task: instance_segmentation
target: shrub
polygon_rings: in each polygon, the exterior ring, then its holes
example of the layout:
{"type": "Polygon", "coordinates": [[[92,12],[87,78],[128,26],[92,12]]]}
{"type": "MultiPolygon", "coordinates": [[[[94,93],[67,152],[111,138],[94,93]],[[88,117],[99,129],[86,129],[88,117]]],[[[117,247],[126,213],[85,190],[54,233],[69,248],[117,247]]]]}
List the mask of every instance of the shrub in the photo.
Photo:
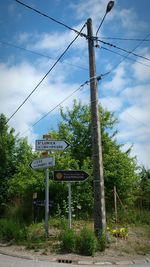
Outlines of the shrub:
{"type": "Polygon", "coordinates": [[[45,240],[45,236],[44,231],[43,223],[38,223],[34,224],[35,223],[31,224],[28,228],[27,241],[30,242],[34,243],[38,243],[44,240],[45,240]]]}
{"type": "Polygon", "coordinates": [[[25,227],[19,223],[19,222],[8,219],[1,219],[0,222],[0,239],[3,241],[9,241],[13,240],[16,241],[20,241],[26,239],[27,233],[27,231],[25,227]]]}
{"type": "Polygon", "coordinates": [[[106,247],[107,240],[106,239],[106,234],[101,232],[100,232],[97,239],[97,250],[102,251],[104,251],[106,247]]]}
{"type": "Polygon", "coordinates": [[[93,256],[96,250],[97,245],[97,241],[93,231],[92,230],[85,227],[85,229],[84,227],[78,235],[77,238],[76,246],[78,253],[79,253],[86,256],[93,256]]]}
{"type": "Polygon", "coordinates": [[[69,228],[65,228],[64,230],[61,230],[59,238],[61,242],[61,251],[71,253],[69,252],[73,252],[75,251],[76,239],[76,235],[74,230],[69,228]]]}

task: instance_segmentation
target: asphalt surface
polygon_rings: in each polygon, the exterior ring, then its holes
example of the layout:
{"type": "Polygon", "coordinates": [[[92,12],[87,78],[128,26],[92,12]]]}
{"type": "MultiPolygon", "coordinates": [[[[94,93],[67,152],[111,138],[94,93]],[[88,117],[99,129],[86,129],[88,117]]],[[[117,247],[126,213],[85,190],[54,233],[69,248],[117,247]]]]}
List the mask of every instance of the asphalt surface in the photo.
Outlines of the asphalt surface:
{"type": "Polygon", "coordinates": [[[49,266],[52,267],[74,267],[74,266],[78,267],[83,266],[93,267],[100,266],[115,266],[117,265],[122,267],[127,266],[131,266],[131,267],[135,266],[146,267],[150,267],[150,258],[147,258],[139,260],[127,260],[115,262],[105,262],[99,261],[101,262],[95,262],[91,260],[79,260],[75,262],[71,260],[63,259],[50,259],[42,257],[41,258],[37,258],[30,256],[16,255],[13,253],[8,253],[5,251],[0,250],[0,267],[14,267],[12,266],[19,267],[40,267],[38,266],[45,267],[49,266]]]}
{"type": "Polygon", "coordinates": [[[108,264],[100,262],[100,263],[91,264],[90,262],[86,262],[82,261],[83,262],[78,262],[78,264],[71,263],[67,263],[51,262],[46,260],[44,261],[39,260],[35,259],[28,259],[17,257],[6,255],[0,254],[0,267],[81,267],[85,266],[92,267],[101,266],[106,267],[111,266],[109,267],[117,266],[115,265],[122,267],[150,267],[150,262],[147,262],[143,260],[135,262],[130,263],[130,261],[128,262],[119,262],[114,265],[110,263],[108,264]]]}

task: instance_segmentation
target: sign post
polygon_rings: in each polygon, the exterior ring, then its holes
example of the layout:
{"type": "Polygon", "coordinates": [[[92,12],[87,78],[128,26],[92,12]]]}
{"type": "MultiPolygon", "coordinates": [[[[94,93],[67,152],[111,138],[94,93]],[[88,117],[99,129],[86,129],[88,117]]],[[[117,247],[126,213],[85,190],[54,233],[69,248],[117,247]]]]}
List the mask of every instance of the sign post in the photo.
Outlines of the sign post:
{"type": "Polygon", "coordinates": [[[68,215],[69,217],[68,216],[69,222],[69,228],[73,227],[72,226],[72,216],[71,201],[71,182],[69,182],[68,185],[68,203],[69,211],[68,215]]]}
{"type": "Polygon", "coordinates": [[[49,234],[48,233],[48,225],[49,209],[49,172],[48,168],[46,168],[45,173],[45,230],[46,236],[47,238],[49,234]]]}
{"type": "Polygon", "coordinates": [[[71,200],[71,182],[78,182],[83,181],[87,179],[89,175],[85,172],[80,170],[58,170],[53,172],[54,174],[54,180],[58,182],[68,182],[68,205],[69,211],[68,216],[69,224],[69,228],[71,228],[72,224],[72,217],[71,200]]]}
{"type": "Polygon", "coordinates": [[[60,151],[65,149],[70,145],[64,140],[52,140],[50,136],[51,135],[46,134],[44,135],[43,136],[43,140],[36,140],[35,143],[35,149],[38,151],[46,151],[42,153],[44,157],[42,158],[33,160],[33,161],[30,165],[31,168],[36,169],[45,168],[45,229],[46,237],[48,237],[48,227],[49,209],[49,172],[48,168],[54,166],[55,166],[55,161],[54,157],[48,157],[48,151],[60,151]]]}

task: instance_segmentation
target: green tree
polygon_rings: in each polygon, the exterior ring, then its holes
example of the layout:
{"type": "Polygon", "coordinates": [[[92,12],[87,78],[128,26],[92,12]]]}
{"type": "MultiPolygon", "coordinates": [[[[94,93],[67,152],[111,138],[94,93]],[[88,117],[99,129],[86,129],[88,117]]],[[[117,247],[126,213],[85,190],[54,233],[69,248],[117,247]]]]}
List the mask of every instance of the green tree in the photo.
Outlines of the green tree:
{"type": "Polygon", "coordinates": [[[14,135],[14,131],[15,132],[13,128],[9,129],[8,125],[7,124],[7,120],[4,114],[0,114],[0,214],[3,210],[3,206],[6,202],[7,198],[7,193],[6,195],[7,189],[7,182],[10,177],[16,172],[16,161],[15,157],[16,149],[15,143],[16,145],[17,136],[14,135]]]}
{"type": "Polygon", "coordinates": [[[138,181],[137,189],[136,193],[138,206],[142,209],[150,209],[150,169],[147,169],[143,166],[141,169],[141,170],[139,174],[139,183],[138,181]]]}
{"type": "MultiPolygon", "coordinates": [[[[105,181],[106,203],[108,208],[111,207],[112,209],[113,190],[114,184],[117,188],[117,191],[124,204],[130,204],[133,200],[133,193],[134,185],[137,179],[136,171],[136,162],[135,158],[131,158],[128,152],[121,152],[121,145],[117,144],[115,137],[116,133],[117,133],[115,129],[117,120],[114,116],[114,114],[99,107],[102,129],[102,144],[103,154],[104,176],[105,181]]],[[[85,169],[85,165],[88,166],[88,172],[90,173],[90,177],[87,182],[81,185],[74,185],[75,189],[74,199],[81,207],[84,206],[83,203],[88,203],[88,206],[92,207],[93,196],[92,191],[93,182],[92,169],[92,163],[91,159],[92,155],[91,136],[91,130],[90,107],[87,105],[82,105],[81,102],[74,101],[74,105],[71,111],[68,107],[67,111],[61,110],[62,122],[58,126],[58,131],[53,131],[52,135],[53,134],[58,138],[67,140],[70,144],[70,146],[67,150],[66,153],[70,154],[71,158],[75,159],[78,163],[80,169],[85,169]],[[86,184],[86,195],[83,189],[86,184]]]]}

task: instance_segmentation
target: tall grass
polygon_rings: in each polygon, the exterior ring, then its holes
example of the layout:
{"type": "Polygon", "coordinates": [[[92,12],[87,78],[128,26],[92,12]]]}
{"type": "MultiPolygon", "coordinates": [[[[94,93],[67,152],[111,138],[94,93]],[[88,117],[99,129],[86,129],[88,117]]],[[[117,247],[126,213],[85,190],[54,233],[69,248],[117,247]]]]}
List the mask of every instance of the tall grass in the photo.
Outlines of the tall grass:
{"type": "Polygon", "coordinates": [[[20,224],[19,222],[11,220],[12,219],[1,219],[0,222],[0,238],[1,242],[6,242],[10,241],[19,242],[17,241],[25,240],[27,236],[27,231],[26,227],[20,224]]]}

